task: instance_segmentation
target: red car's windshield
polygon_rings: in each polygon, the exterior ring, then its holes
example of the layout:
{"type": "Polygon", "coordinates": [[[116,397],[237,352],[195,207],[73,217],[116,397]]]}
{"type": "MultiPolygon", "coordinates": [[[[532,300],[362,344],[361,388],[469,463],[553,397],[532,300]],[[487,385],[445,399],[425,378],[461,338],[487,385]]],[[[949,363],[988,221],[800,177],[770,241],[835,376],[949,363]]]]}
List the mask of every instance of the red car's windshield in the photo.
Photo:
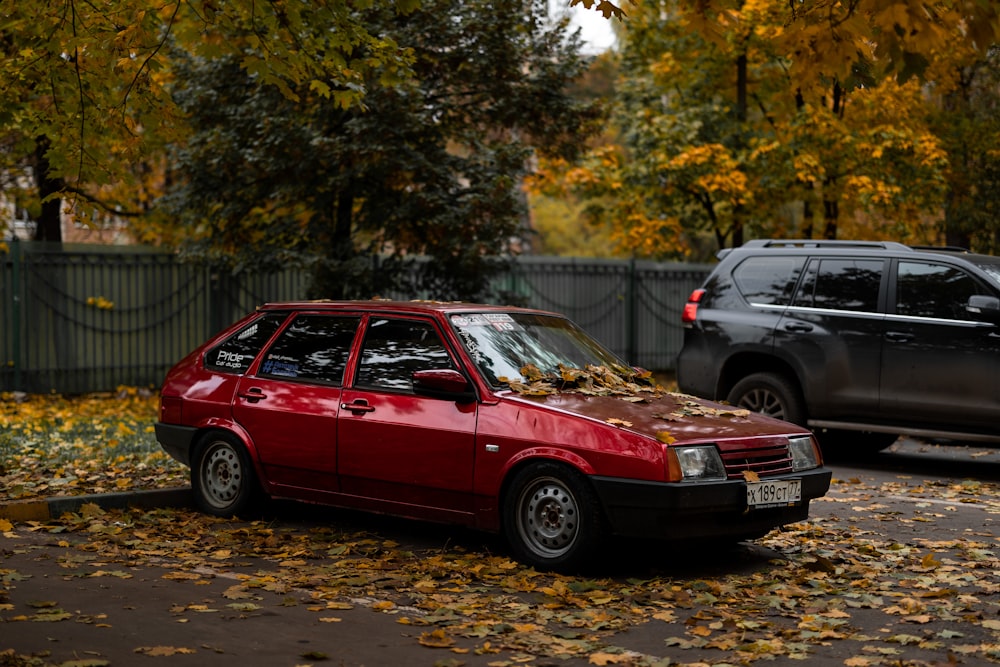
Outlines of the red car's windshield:
{"type": "Polygon", "coordinates": [[[488,382],[494,386],[501,386],[507,380],[522,382],[527,380],[521,373],[522,368],[531,365],[544,372],[556,372],[560,366],[583,369],[589,365],[606,367],[619,372],[631,372],[628,365],[571,322],[563,318],[538,314],[489,312],[491,313],[467,313],[452,315],[451,322],[466,350],[488,382]]]}

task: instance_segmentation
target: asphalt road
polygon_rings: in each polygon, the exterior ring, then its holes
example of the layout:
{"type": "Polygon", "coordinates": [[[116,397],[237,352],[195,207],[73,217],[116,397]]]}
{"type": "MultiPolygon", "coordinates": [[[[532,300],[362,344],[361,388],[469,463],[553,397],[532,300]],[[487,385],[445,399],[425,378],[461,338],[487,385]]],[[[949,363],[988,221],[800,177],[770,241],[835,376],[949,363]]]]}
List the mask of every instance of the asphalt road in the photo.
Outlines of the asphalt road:
{"type": "MultiPolygon", "coordinates": [[[[484,579],[478,586],[438,589],[433,596],[410,594],[396,582],[385,598],[344,595],[318,599],[317,567],[327,573],[336,556],[311,560],[290,586],[260,584],[247,593],[246,581],[277,581],[301,562],[290,549],[284,561],[250,555],[213,566],[211,558],[196,557],[175,533],[158,535],[148,527],[132,536],[136,551],[127,554],[94,533],[114,529],[114,522],[92,523],[83,531],[53,532],[48,525],[19,523],[0,538],[0,665],[64,665],[91,667],[155,664],[211,666],[376,665],[622,665],[733,664],[737,655],[747,664],[831,666],[1000,664],[1000,530],[1000,450],[902,441],[871,461],[833,464],[835,483],[828,497],[813,505],[808,526],[733,549],[691,549],[621,544],[621,558],[601,574],[608,596],[629,601],[605,612],[555,601],[552,587],[582,583],[572,578],[548,579],[534,591],[484,579]],[[459,599],[468,615],[489,607],[492,614],[538,618],[548,608],[565,615],[540,631],[536,623],[508,622],[505,636],[467,632],[448,639],[433,632],[461,622],[460,617],[423,626],[400,621],[420,617],[431,599],[459,599]],[[572,642],[589,644],[575,655],[567,646],[572,642]]],[[[263,523],[290,541],[332,528],[361,531],[412,556],[413,572],[427,572],[424,560],[454,549],[471,563],[492,563],[505,549],[495,538],[439,526],[280,502],[270,507],[263,523]]],[[[162,520],[175,531],[178,523],[198,524],[193,512],[181,509],[162,520]]],[[[228,550],[223,538],[251,528],[234,525],[218,536],[215,554],[228,550]]],[[[415,591],[428,584],[426,575],[414,575],[415,591]]],[[[607,604],[600,596],[592,596],[594,606],[607,604]]]]}

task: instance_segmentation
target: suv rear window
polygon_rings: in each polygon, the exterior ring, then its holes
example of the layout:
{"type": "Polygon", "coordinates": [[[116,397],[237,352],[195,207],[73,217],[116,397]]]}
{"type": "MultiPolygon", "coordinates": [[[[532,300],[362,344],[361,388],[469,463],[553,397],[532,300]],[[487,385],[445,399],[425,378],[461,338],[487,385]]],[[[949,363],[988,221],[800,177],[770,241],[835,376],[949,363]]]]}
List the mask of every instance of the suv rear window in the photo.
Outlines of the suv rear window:
{"type": "Polygon", "coordinates": [[[754,304],[769,305],[788,305],[791,299],[792,291],[805,260],[805,257],[752,257],[741,263],[733,272],[734,280],[740,292],[747,301],[754,304]]]}
{"type": "Polygon", "coordinates": [[[880,285],[885,263],[883,260],[862,260],[846,258],[832,258],[830,259],[813,259],[809,264],[793,305],[803,307],[864,312],[873,312],[877,310],[880,285]]]}

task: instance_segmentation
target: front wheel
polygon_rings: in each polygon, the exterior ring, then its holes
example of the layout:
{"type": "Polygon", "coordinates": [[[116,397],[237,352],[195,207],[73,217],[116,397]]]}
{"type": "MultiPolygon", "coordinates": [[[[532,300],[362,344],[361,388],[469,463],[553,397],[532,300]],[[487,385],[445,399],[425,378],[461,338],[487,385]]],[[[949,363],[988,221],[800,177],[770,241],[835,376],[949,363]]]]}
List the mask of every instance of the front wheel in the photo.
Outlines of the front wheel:
{"type": "Polygon", "coordinates": [[[206,435],[199,444],[192,461],[191,474],[192,489],[197,507],[207,514],[222,517],[228,517],[242,513],[249,509],[257,498],[258,489],[253,467],[246,449],[241,441],[231,434],[217,432],[206,435]]]}
{"type": "Polygon", "coordinates": [[[727,398],[730,404],[779,419],[804,426],[806,421],[806,413],[800,393],[793,383],[784,376],[772,373],[763,372],[749,375],[735,384],[727,398]]]}
{"type": "Polygon", "coordinates": [[[540,569],[574,569],[585,565],[595,557],[604,529],[604,522],[596,496],[580,473],[564,465],[551,462],[540,462],[528,466],[516,474],[505,496],[503,521],[506,538],[520,559],[540,569]]]}

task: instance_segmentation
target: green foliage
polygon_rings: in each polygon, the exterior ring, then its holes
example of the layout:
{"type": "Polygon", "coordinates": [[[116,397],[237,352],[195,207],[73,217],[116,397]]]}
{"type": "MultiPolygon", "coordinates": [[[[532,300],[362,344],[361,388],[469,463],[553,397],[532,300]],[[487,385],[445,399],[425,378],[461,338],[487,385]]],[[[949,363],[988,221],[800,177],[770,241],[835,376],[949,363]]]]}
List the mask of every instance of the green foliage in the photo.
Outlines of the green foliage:
{"type": "Polygon", "coordinates": [[[611,257],[616,255],[616,244],[609,229],[597,227],[586,222],[583,206],[565,197],[554,197],[543,195],[536,195],[531,197],[531,206],[533,221],[537,234],[537,240],[532,243],[533,249],[540,254],[547,255],[585,257],[611,257]]]}
{"type": "Polygon", "coordinates": [[[164,203],[170,220],[191,230],[190,255],[241,270],[266,270],[291,263],[312,266],[314,297],[366,297],[396,289],[429,294],[437,298],[481,297],[509,242],[522,231],[525,208],[519,185],[533,153],[573,156],[597,111],[563,92],[583,68],[576,43],[564,41],[564,25],[547,25],[544,2],[522,2],[516,11],[484,1],[433,0],[402,19],[393,12],[375,6],[359,18],[374,34],[387,35],[411,54],[412,79],[386,86],[381,68],[371,68],[363,81],[364,107],[344,107],[302,86],[284,94],[244,71],[237,59],[187,59],[174,91],[194,130],[189,140],[175,147],[174,185],[164,203]],[[404,270],[418,255],[431,258],[418,275],[404,270]]]}
{"type": "Polygon", "coordinates": [[[1000,116],[996,113],[1000,102],[1000,49],[994,49],[976,62],[950,71],[954,78],[952,85],[944,87],[931,112],[931,124],[948,154],[949,168],[947,176],[948,184],[944,223],[946,240],[949,244],[996,254],[1000,251],[1000,116]]]}
{"type": "MultiPolygon", "coordinates": [[[[184,0],[160,5],[143,0],[120,0],[113,3],[79,3],[64,0],[6,3],[0,13],[0,48],[5,62],[0,71],[0,126],[4,133],[6,154],[17,160],[5,166],[43,171],[46,179],[62,188],[60,196],[73,196],[81,208],[81,218],[94,203],[113,211],[132,211],[143,172],[132,167],[147,163],[164,144],[178,141],[186,127],[169,93],[176,76],[172,56],[180,51],[202,59],[233,58],[244,73],[294,98],[302,88],[318,90],[343,108],[359,105],[364,93],[363,80],[376,68],[383,83],[390,85],[409,76],[409,54],[387,37],[370,33],[354,2],[333,1],[262,3],[251,0],[234,0],[220,3],[209,0],[184,0]],[[127,195],[107,191],[108,186],[121,186],[127,195]]],[[[414,2],[384,3],[388,12],[409,12],[414,2]]],[[[11,179],[13,189],[24,185],[11,179]]]]}

